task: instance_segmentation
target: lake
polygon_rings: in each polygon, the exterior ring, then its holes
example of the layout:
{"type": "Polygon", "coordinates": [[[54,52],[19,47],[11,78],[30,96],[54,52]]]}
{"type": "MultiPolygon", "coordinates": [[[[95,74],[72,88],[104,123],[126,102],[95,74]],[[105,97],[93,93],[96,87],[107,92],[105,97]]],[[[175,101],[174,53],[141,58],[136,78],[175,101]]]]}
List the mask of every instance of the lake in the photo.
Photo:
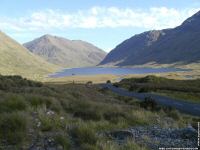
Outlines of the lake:
{"type": "Polygon", "coordinates": [[[188,69],[168,68],[118,68],[100,67],[86,67],[82,68],[75,68],[65,69],[59,72],[57,72],[48,76],[55,78],[70,76],[74,76],[89,75],[96,75],[105,74],[120,75],[137,74],[157,73],[175,72],[186,71],[188,71],[188,69]]]}

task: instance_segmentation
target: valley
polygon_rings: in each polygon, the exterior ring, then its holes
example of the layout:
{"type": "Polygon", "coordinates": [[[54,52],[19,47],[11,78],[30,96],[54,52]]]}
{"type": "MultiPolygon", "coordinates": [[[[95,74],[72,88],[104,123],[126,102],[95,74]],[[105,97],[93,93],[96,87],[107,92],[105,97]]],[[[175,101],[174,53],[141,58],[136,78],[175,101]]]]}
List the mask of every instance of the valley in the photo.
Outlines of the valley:
{"type": "MultiPolygon", "coordinates": [[[[0,31],[0,150],[153,150],[173,148],[186,149],[199,149],[198,141],[200,114],[200,10],[186,8],[180,14],[178,9],[172,8],[168,10],[166,7],[154,8],[150,5],[148,14],[145,9],[131,9],[128,4],[126,9],[120,9],[116,7],[96,7],[96,3],[91,9],[81,10],[82,6],[75,12],[71,11],[79,4],[69,5],[78,1],[62,2],[59,8],[71,7],[61,11],[56,9],[58,2],[45,1],[37,3],[30,0],[31,7],[26,7],[26,13],[22,9],[24,5],[16,6],[18,10],[12,18],[0,16],[0,26],[5,32],[0,31]],[[109,45],[115,44],[124,40],[110,51],[109,45]],[[170,21],[165,18],[175,13],[170,21]],[[32,13],[32,11],[42,8],[44,10],[32,13]],[[131,33],[131,38],[125,40],[131,33]],[[171,28],[167,24],[174,24],[171,28]],[[160,29],[163,25],[167,29],[160,29]],[[165,14],[160,18],[156,17],[165,14]],[[164,21],[159,23],[164,18],[164,21]]],[[[9,13],[1,8],[0,12],[9,13]]],[[[81,3],[84,7],[88,2],[81,3]]],[[[1,7],[7,3],[3,2],[1,7]]]]}

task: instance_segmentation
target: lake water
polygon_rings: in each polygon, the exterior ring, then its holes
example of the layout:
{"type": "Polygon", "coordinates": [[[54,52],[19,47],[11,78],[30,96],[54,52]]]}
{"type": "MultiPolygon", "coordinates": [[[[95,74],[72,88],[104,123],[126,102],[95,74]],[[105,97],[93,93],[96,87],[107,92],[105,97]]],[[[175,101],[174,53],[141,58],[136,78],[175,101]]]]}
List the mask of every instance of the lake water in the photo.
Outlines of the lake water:
{"type": "Polygon", "coordinates": [[[77,68],[65,69],[61,71],[54,74],[51,74],[50,77],[56,78],[61,77],[72,76],[89,75],[96,75],[105,74],[120,75],[137,74],[155,73],[175,72],[184,71],[189,71],[185,69],[171,68],[112,68],[94,67],[86,67],[84,68],[77,68]]]}

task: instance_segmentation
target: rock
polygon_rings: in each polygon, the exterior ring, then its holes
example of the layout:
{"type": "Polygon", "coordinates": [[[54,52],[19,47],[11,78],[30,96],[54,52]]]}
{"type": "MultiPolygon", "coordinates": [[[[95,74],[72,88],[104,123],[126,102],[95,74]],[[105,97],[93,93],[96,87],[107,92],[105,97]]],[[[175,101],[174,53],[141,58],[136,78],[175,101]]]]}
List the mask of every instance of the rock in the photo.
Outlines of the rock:
{"type": "Polygon", "coordinates": [[[127,130],[123,130],[125,131],[114,131],[109,133],[110,137],[111,137],[120,142],[121,141],[127,140],[129,138],[133,138],[133,133],[127,130]]]}
{"type": "Polygon", "coordinates": [[[119,144],[125,144],[127,139],[133,139],[135,142],[143,145],[145,142],[145,145],[151,149],[157,149],[160,147],[166,147],[164,148],[171,147],[196,147],[197,145],[197,131],[193,128],[189,127],[180,129],[172,128],[162,128],[158,126],[149,126],[143,127],[139,126],[141,127],[134,127],[127,130],[114,131],[106,133],[105,135],[109,136],[113,140],[119,144]]]}
{"type": "Polygon", "coordinates": [[[64,117],[62,116],[61,115],[60,120],[64,120],[64,117]]]}
{"type": "Polygon", "coordinates": [[[51,116],[55,114],[55,112],[50,110],[45,113],[50,116],[51,116]]]}
{"type": "Polygon", "coordinates": [[[182,129],[181,133],[181,137],[184,139],[191,139],[196,138],[197,140],[197,131],[193,128],[188,128],[190,127],[183,129],[182,129]]]}
{"type": "Polygon", "coordinates": [[[37,122],[37,127],[39,128],[41,126],[41,122],[39,122],[41,121],[37,122]]]}

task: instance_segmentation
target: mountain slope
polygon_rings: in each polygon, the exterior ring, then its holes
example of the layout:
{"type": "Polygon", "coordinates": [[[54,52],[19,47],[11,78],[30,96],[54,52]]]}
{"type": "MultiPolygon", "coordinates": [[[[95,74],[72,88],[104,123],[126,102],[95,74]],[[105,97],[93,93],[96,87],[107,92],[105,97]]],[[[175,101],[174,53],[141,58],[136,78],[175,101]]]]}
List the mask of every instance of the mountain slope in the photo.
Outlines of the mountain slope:
{"type": "Polygon", "coordinates": [[[200,61],[200,11],[194,15],[186,20],[181,25],[177,27],[172,29],[168,29],[157,31],[151,31],[145,32],[141,34],[136,35],[120,44],[108,54],[106,58],[99,64],[103,65],[112,64],[117,66],[140,65],[146,64],[152,62],[159,64],[172,64],[176,63],[183,64],[187,64],[196,62],[200,61]]]}
{"type": "Polygon", "coordinates": [[[0,73],[3,75],[22,75],[22,76],[34,79],[36,79],[40,78],[49,73],[56,71],[58,68],[58,67],[52,64],[48,63],[39,57],[29,52],[26,48],[19,44],[15,41],[6,35],[2,32],[0,32],[0,73]]]}
{"type": "Polygon", "coordinates": [[[49,62],[64,67],[76,67],[93,66],[97,65],[101,61],[103,60],[106,55],[106,53],[93,45],[83,41],[77,40],[70,40],[59,37],[49,35],[45,35],[41,37],[25,44],[23,45],[33,53],[42,57],[49,62]]]}

